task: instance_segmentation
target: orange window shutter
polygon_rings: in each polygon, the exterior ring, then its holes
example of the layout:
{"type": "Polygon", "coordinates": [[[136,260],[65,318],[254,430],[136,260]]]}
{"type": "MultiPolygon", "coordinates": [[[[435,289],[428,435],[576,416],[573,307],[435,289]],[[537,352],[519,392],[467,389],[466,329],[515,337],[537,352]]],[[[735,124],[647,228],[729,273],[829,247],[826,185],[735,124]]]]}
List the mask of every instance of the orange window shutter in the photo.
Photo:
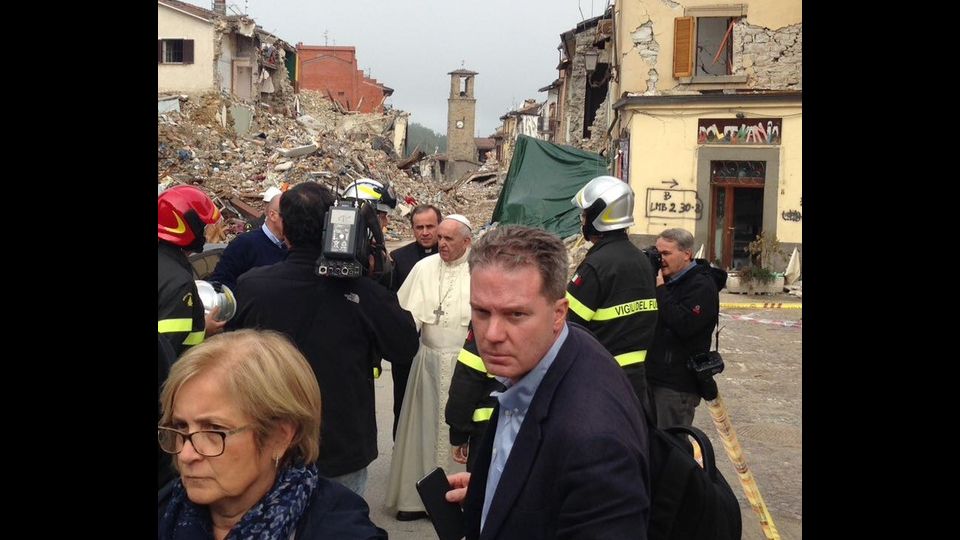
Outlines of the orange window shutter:
{"type": "Polygon", "coordinates": [[[674,78],[689,77],[693,76],[694,23],[695,25],[694,17],[677,17],[675,20],[674,53],[673,74],[674,78]]]}

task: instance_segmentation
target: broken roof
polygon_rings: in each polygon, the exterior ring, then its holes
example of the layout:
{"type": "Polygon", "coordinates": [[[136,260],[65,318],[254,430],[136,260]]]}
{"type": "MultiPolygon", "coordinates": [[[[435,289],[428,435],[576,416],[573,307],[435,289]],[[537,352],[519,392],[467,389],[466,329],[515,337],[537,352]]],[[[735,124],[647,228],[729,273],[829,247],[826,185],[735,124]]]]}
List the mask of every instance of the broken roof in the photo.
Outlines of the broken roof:
{"type": "Polygon", "coordinates": [[[542,92],[551,90],[551,89],[559,87],[562,81],[558,78],[548,85],[542,88],[538,89],[538,92],[542,92]]]}
{"type": "Polygon", "coordinates": [[[212,21],[219,16],[216,12],[177,0],[158,0],[158,4],[164,5],[170,8],[190,14],[208,21],[212,21]]]}
{"type": "Polygon", "coordinates": [[[475,144],[478,150],[490,150],[496,148],[496,142],[494,138],[474,138],[475,144]]]}

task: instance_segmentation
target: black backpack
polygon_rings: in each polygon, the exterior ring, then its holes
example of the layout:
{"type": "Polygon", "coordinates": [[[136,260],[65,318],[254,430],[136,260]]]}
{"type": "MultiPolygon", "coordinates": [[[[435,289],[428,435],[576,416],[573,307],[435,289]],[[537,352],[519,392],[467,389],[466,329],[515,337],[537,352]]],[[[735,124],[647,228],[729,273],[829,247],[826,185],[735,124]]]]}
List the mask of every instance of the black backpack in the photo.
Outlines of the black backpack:
{"type": "Polygon", "coordinates": [[[710,441],[704,432],[692,426],[676,426],[659,429],[651,422],[649,430],[649,447],[651,486],[651,509],[648,531],[648,540],[740,540],[742,530],[741,510],[734,492],[716,467],[714,450],[710,441]],[[693,456],[693,448],[684,435],[690,435],[700,445],[703,464],[702,469],[693,456]]]}

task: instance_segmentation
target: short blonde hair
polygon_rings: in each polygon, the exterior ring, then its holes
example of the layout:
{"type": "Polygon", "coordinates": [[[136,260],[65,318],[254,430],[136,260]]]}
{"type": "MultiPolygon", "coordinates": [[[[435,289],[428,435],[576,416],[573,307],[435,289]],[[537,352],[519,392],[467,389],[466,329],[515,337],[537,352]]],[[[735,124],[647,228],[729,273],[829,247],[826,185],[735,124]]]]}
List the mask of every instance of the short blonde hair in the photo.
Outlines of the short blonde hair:
{"type": "Polygon", "coordinates": [[[280,422],[289,422],[295,427],[295,434],[290,447],[282,459],[284,464],[293,463],[311,464],[318,459],[321,415],[321,394],[314,371],[300,352],[286,336],[275,331],[244,329],[216,335],[189,349],[173,364],[160,396],[162,412],[160,425],[170,425],[174,400],[181,387],[194,376],[213,370],[221,371],[223,386],[240,411],[252,418],[258,448],[262,448],[272,429],[280,422]]]}

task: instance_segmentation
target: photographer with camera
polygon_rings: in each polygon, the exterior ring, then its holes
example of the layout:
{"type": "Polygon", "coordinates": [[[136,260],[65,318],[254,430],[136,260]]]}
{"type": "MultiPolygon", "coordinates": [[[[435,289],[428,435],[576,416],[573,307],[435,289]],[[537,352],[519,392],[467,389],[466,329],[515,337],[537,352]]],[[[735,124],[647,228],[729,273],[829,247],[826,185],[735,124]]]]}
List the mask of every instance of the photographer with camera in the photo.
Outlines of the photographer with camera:
{"type": "Polygon", "coordinates": [[[727,274],[723,270],[711,267],[704,259],[693,260],[694,239],[691,233],[681,228],[663,230],[656,240],[656,249],[662,259],[662,266],[656,278],[656,294],[659,311],[655,338],[647,362],[647,377],[655,407],[658,428],[679,425],[691,426],[701,397],[711,399],[716,397],[716,387],[709,370],[700,375],[690,365],[690,358],[704,359],[698,364],[702,367],[707,359],[713,329],[718,324],[719,310],[719,290],[725,286],[727,274]]]}
{"type": "Polygon", "coordinates": [[[240,276],[237,289],[238,309],[228,328],[255,328],[277,330],[289,336],[306,358],[316,374],[323,397],[320,452],[317,463],[320,473],[362,495],[366,484],[367,467],[377,456],[377,435],[374,383],[369,359],[382,357],[391,362],[409,363],[418,348],[417,330],[410,313],[401,309],[395,293],[369,279],[364,279],[360,270],[366,263],[357,258],[370,248],[362,245],[366,235],[360,214],[355,207],[334,206],[335,198],[330,190],[314,182],[303,182],[285,192],[279,205],[290,253],[285,260],[274,265],[254,268],[240,276]],[[338,226],[353,231],[340,237],[329,232],[338,226]]]}

